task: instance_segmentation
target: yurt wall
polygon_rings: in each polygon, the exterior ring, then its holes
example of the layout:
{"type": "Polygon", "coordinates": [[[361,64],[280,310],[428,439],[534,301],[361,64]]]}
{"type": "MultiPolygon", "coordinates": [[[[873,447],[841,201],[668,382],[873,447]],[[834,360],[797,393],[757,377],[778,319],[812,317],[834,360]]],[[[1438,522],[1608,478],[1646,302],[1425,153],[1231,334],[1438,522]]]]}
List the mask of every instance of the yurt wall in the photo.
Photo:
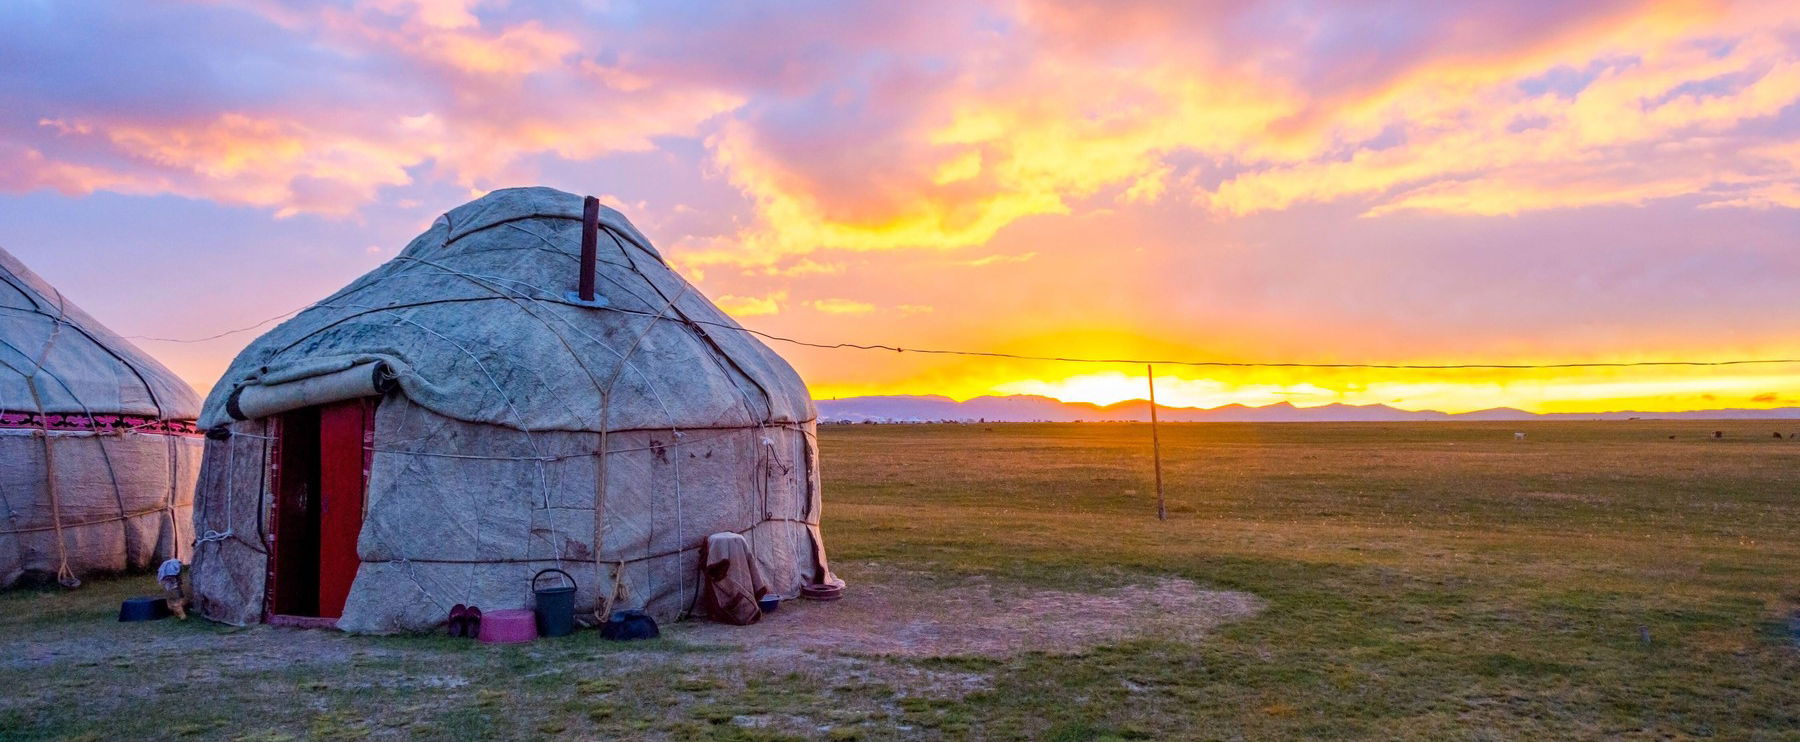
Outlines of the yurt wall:
{"type": "Polygon", "coordinates": [[[673,272],[620,213],[604,210],[604,245],[596,259],[600,300],[575,298],[585,210],[580,196],[537,188],[502,190],[449,212],[394,259],[250,344],[208,398],[201,422],[210,432],[195,527],[224,536],[202,544],[195,561],[195,584],[203,614],[229,623],[317,621],[363,633],[420,630],[439,624],[454,603],[513,609],[530,605],[530,577],[544,569],[562,569],[577,578],[577,606],[591,611],[621,593],[614,607],[642,608],[664,621],[684,616],[696,597],[699,548],[709,533],[743,532],[775,589],[792,596],[805,584],[830,579],[819,529],[820,499],[813,404],[797,374],[673,272]],[[344,403],[372,408],[361,469],[319,418],[344,403]],[[364,487],[360,523],[309,514],[339,486],[364,487]],[[340,615],[329,591],[353,529],[357,567],[340,615]]]}
{"type": "Polygon", "coordinates": [[[0,588],[28,581],[54,580],[73,587],[85,575],[143,569],[169,557],[185,558],[194,537],[190,526],[193,489],[202,447],[195,421],[200,402],[191,389],[170,371],[87,315],[7,252],[0,249],[0,588]]]}

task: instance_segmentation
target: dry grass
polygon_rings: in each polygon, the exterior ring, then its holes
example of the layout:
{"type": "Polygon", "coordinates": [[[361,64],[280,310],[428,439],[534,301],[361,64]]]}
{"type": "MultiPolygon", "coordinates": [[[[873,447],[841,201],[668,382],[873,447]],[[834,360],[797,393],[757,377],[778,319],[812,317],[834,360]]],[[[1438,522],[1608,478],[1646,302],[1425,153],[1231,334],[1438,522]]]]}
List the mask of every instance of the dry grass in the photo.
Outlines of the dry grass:
{"type": "MultiPolygon", "coordinates": [[[[750,651],[717,630],[684,627],[668,640],[619,648],[586,635],[524,647],[488,648],[437,638],[369,639],[267,629],[230,630],[197,622],[123,626],[109,622],[119,600],[148,579],[96,583],[79,592],[0,595],[0,739],[662,738],[666,739],[1201,738],[1554,739],[1647,738],[1800,739],[1800,572],[1800,441],[1772,439],[1770,423],[1605,423],[1165,426],[1171,520],[1154,521],[1146,427],[1127,425],[836,427],[823,431],[829,547],[864,602],[819,623],[822,636],[851,637],[819,652],[750,651]],[[1257,596],[1260,613],[1214,627],[1218,614],[1183,623],[1180,606],[1139,615],[1151,588],[1177,585],[1213,601],[1225,590],[1257,596]],[[937,643],[870,640],[907,630],[937,643]],[[969,628],[934,629],[966,615],[969,628]]],[[[789,647],[807,635],[772,623],[772,644],[789,647]]]]}

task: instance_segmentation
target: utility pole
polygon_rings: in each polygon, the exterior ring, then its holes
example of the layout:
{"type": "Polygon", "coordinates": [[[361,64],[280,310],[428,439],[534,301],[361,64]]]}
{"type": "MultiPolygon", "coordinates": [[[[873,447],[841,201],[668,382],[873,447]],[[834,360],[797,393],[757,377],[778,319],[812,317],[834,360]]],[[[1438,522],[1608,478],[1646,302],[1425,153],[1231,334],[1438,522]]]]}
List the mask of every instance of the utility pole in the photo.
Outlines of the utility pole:
{"type": "Polygon", "coordinates": [[[1154,369],[1152,364],[1147,364],[1146,369],[1149,388],[1150,420],[1151,424],[1153,444],[1153,453],[1157,502],[1157,516],[1159,520],[1166,520],[1167,514],[1164,492],[1158,426],[1158,420],[1154,387],[1154,369]]]}

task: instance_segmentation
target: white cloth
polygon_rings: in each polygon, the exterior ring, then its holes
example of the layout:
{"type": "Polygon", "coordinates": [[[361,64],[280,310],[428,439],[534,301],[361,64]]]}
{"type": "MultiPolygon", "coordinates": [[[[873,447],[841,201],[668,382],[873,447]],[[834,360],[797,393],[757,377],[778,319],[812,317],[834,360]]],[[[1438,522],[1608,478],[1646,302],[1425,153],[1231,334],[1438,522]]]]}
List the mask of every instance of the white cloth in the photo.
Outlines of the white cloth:
{"type": "Polygon", "coordinates": [[[168,559],[159,566],[157,572],[158,583],[167,591],[180,591],[181,576],[184,565],[179,559],[168,559]]]}

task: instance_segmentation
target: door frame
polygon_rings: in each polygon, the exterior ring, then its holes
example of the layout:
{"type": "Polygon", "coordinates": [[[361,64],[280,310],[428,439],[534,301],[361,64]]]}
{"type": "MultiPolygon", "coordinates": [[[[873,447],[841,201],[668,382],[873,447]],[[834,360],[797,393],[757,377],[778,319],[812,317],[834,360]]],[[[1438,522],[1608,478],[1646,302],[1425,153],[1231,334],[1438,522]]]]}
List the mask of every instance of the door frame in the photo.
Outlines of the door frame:
{"type": "MultiPolygon", "coordinates": [[[[317,416],[320,409],[331,405],[317,405],[272,416],[269,428],[273,440],[266,463],[270,495],[266,513],[268,528],[265,545],[268,549],[262,613],[262,622],[272,625],[305,628],[335,628],[340,616],[308,616],[283,614],[275,611],[276,597],[280,587],[278,554],[281,528],[281,499],[283,491],[283,443],[286,436],[286,415],[296,412],[311,411],[317,416]]],[[[359,403],[363,411],[363,424],[360,439],[361,447],[360,470],[361,520],[366,518],[369,475],[372,464],[376,409],[382,398],[374,396],[345,401],[359,403]]],[[[323,425],[315,426],[315,434],[323,431],[323,425]]],[[[318,538],[323,541],[323,520],[318,538]]]]}

